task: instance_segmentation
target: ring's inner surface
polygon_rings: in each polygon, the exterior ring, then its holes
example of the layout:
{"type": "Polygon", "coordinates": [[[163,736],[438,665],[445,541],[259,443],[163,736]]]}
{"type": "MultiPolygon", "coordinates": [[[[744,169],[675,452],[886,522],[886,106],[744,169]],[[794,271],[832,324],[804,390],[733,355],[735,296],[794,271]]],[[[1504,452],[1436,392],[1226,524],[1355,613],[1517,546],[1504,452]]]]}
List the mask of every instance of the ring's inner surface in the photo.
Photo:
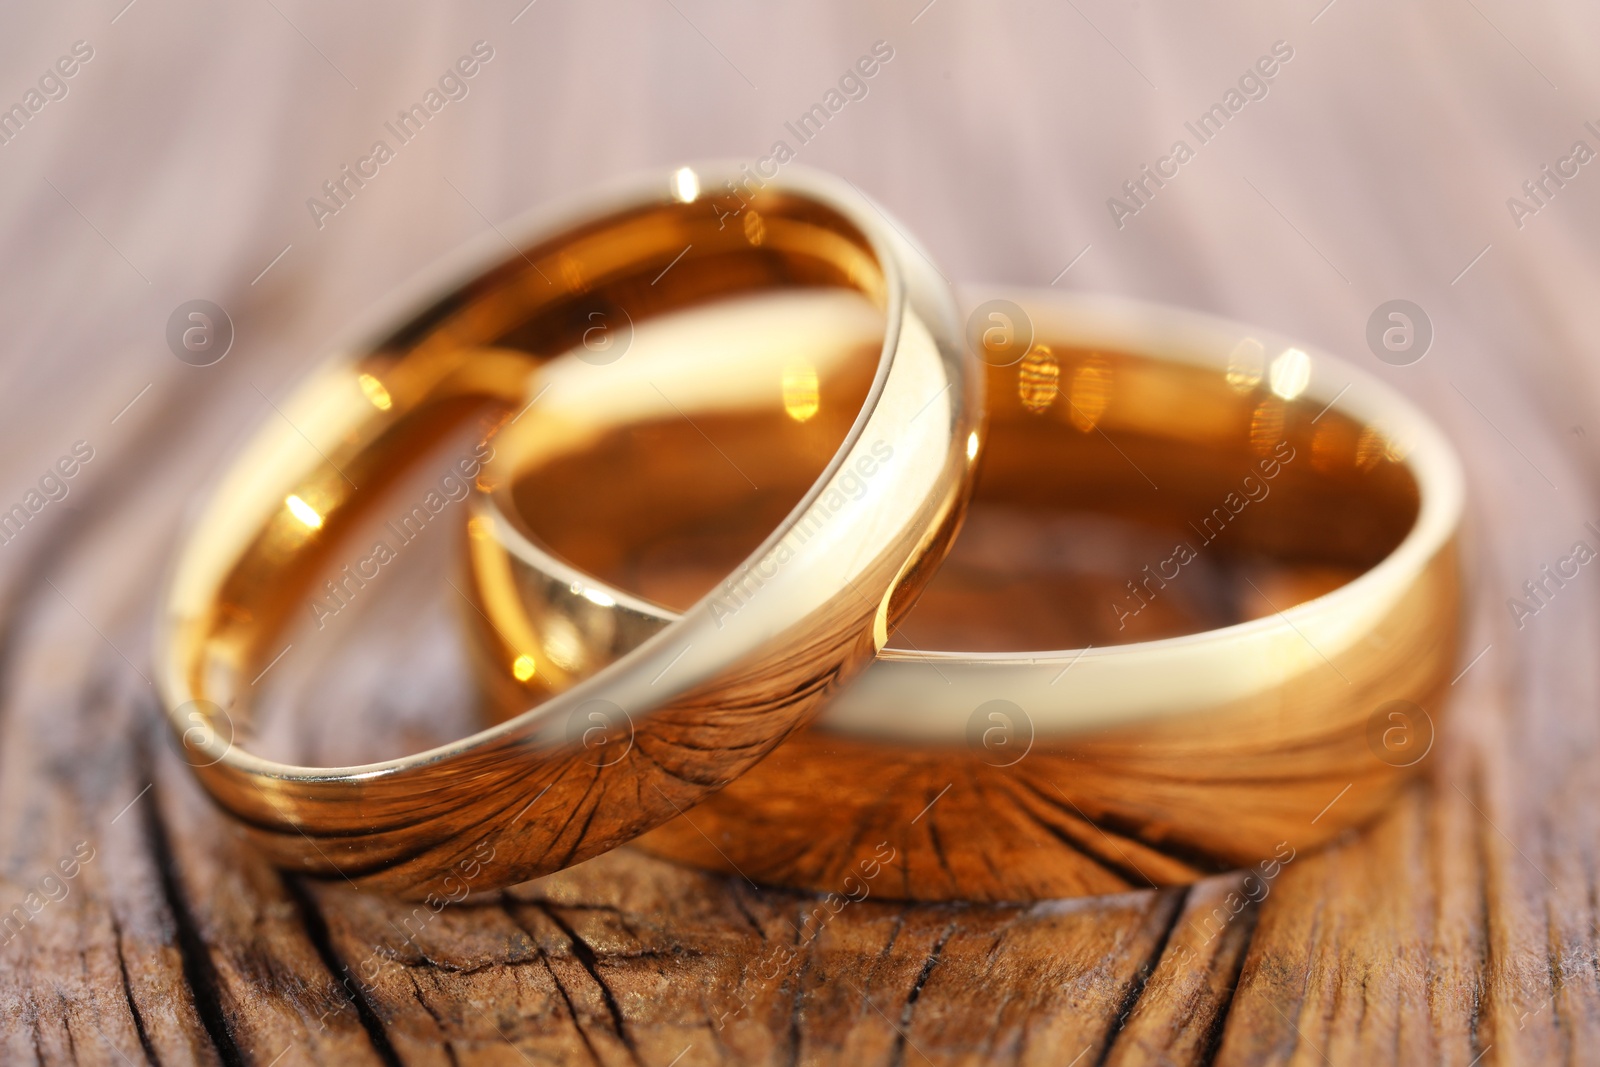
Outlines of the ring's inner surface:
{"type": "MultiPolygon", "coordinates": [[[[255,679],[283,647],[285,628],[308,621],[329,580],[348,582],[338,565],[360,556],[348,534],[365,528],[387,485],[475,411],[494,411],[486,431],[492,435],[525,400],[528,376],[541,362],[564,352],[583,352],[597,366],[624,355],[631,332],[665,314],[755,293],[849,291],[882,313],[888,296],[883,269],[868,239],[836,209],[815,198],[769,187],[746,202],[720,203],[715,197],[639,204],[525,247],[412,319],[363,357],[331,366],[278,407],[283,425],[268,424],[222,482],[179,565],[170,602],[172,697],[240,715],[255,679]]],[[[870,384],[884,351],[881,330],[876,345],[859,353],[854,374],[870,384]]],[[[592,483],[577,495],[611,495],[608,485],[592,483]]]]}
{"type": "MultiPolygon", "coordinates": [[[[973,504],[957,545],[890,644],[923,650],[1040,651],[1110,645],[1194,633],[1275,613],[1349,582],[1393,551],[1418,518],[1418,488],[1399,443],[1323,401],[1295,394],[1295,349],[1274,361],[1244,345],[1226,370],[1125,353],[1043,343],[1014,366],[989,368],[990,417],[973,504]]],[[[696,412],[688,399],[669,417],[609,429],[577,451],[520,463],[506,494],[524,532],[554,555],[610,585],[673,610],[683,610],[723,581],[778,523],[812,483],[854,395],[844,382],[836,399],[824,388],[797,408],[779,369],[771,369],[766,411],[696,412]],[[682,456],[721,453],[724,462],[684,467],[682,456]]]]}

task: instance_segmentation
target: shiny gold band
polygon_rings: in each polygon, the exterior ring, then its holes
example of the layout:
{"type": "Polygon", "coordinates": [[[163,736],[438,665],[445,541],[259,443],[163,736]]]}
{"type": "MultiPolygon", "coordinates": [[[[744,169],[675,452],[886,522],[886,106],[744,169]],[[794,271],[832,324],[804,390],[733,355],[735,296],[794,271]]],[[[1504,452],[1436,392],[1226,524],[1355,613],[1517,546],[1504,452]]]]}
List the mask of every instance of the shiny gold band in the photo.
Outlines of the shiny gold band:
{"type": "MultiPolygon", "coordinates": [[[[1223,866],[1260,864],[1321,842],[1381,810],[1426,753],[1456,650],[1461,475],[1451,449],[1427,419],[1389,389],[1348,365],[1274,335],[1194,313],[1096,297],[1000,293],[978,309],[1003,308],[1008,330],[1031,336],[1014,362],[989,368],[989,433],[968,530],[898,637],[864,676],[748,775],[638,843],[660,854],[770,882],[836,891],[855,861],[886,839],[898,857],[873,890],[914,899],[1027,900],[1185,882],[1223,866]]],[[[500,643],[484,629],[485,681],[502,707],[596,670],[706,591],[735,596],[749,578],[727,566],[784,498],[780,470],[764,470],[759,494],[731,480],[687,486],[671,464],[643,459],[687,442],[701,411],[686,388],[671,412],[609,410],[577,390],[550,393],[565,422],[589,428],[581,450],[507,437],[489,494],[475,499],[470,548],[476,588],[493,626],[537,646],[554,638],[571,673],[511,684],[500,643]],[[529,504],[604,472],[611,488],[599,512],[529,504]]],[[[772,368],[766,418],[699,426],[737,461],[795,418],[772,368]]]]}
{"type": "Polygon", "coordinates": [[[957,337],[953,301],[938,275],[878,209],[839,182],[798,169],[738,197],[700,194],[740,177],[733,168],[708,166],[642,182],[506,227],[513,254],[495,234],[397,302],[400,310],[313,376],[256,436],[219,485],[180,555],[157,642],[168,716],[203,784],[280,865],[411,895],[495,888],[577,863],[655,826],[737,776],[808,719],[829,691],[869,662],[887,629],[926,579],[925,556],[941,554],[964,505],[972,465],[966,449],[981,411],[981,376],[957,337]],[[627,335],[662,317],[733,295],[854,292],[873,310],[876,335],[848,359],[859,405],[841,424],[795,519],[777,523],[753,549],[753,566],[781,554],[783,564],[731,620],[698,605],[620,662],[545,705],[460,742],[401,759],[357,767],[305,768],[260,759],[235,744],[248,725],[252,684],[280,648],[292,608],[378,491],[448,427],[486,406],[506,418],[524,402],[529,371],[566,350],[593,365],[620,359],[627,335]],[[831,498],[871,463],[874,491],[835,508],[831,498]],[[795,536],[806,517],[825,525],[825,536],[795,536]]]}

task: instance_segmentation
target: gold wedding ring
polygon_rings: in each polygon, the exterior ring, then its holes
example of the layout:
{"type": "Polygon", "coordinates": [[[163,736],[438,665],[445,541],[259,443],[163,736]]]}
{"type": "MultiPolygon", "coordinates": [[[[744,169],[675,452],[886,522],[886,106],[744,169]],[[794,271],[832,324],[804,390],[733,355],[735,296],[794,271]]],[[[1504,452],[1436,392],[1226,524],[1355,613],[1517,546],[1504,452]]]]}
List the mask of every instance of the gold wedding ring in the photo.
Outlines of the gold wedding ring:
{"type": "MultiPolygon", "coordinates": [[[[678,814],[745,771],[811,717],[823,700],[869,662],[948,546],[968,493],[983,376],[960,340],[952,296],[935,270],[878,209],[845,184],[795,167],[758,188],[732,166],[684,168],[504,226],[411,290],[282,403],[215,488],[179,556],[157,635],[160,684],[170,721],[205,788],[280,866],[413,896],[491,889],[553,871],[600,853],[678,814]],[[708,601],[689,610],[562,695],[467,739],[403,758],[361,766],[309,768],[265,760],[242,748],[256,683],[271,666],[330,563],[368,550],[341,542],[378,495],[449,429],[486,410],[521,427],[541,422],[527,398],[529,372],[562,353],[586,367],[627,361],[628,336],[725,301],[797,298],[850,294],[873,332],[838,360],[824,386],[854,398],[856,409],[829,422],[833,434],[792,514],[778,516],[744,565],[765,575],[731,614],[708,601]]],[[[330,596],[361,577],[359,564],[328,579],[330,596]]],[[[681,384],[663,378],[649,392],[671,403],[681,384]]],[[[482,477],[473,458],[459,472],[482,477]]]]}
{"type": "MultiPolygon", "coordinates": [[[[992,318],[999,332],[988,354],[988,431],[969,523],[940,575],[872,667],[750,773],[636,843],[657,854],[761,881],[837,892],[858,861],[886,841],[896,857],[874,881],[873,894],[912,899],[1028,900],[1184,883],[1221,868],[1274,862],[1368,820],[1387,805],[1428,752],[1457,649],[1462,475],[1451,447],[1426,417],[1391,389],[1348,364],[1285,337],[1197,313],[1096,296],[998,292],[974,303],[980,348],[992,318]]],[[[807,426],[826,436],[831,397],[808,387],[797,405],[794,378],[812,382],[805,352],[772,347],[742,366],[765,384],[766,408],[732,411],[705,376],[680,378],[670,406],[649,399],[620,364],[603,380],[583,366],[551,364],[539,380],[549,421],[508,432],[473,507],[468,541],[483,680],[496,708],[513,709],[589,676],[672,623],[685,605],[736,604],[765,580],[759,570],[732,565],[809,484],[807,426]],[[686,478],[667,455],[711,440],[751,477],[720,469],[686,478]],[[507,669],[522,656],[551,665],[529,675],[507,669]],[[604,477],[608,494],[571,492],[604,477]]],[[[630,359],[695,365],[708,346],[691,332],[639,332],[630,359]]],[[[869,323],[818,309],[842,331],[811,353],[824,366],[867,334],[869,323]]],[[[788,310],[748,309],[749,339],[781,333],[788,310]]]]}

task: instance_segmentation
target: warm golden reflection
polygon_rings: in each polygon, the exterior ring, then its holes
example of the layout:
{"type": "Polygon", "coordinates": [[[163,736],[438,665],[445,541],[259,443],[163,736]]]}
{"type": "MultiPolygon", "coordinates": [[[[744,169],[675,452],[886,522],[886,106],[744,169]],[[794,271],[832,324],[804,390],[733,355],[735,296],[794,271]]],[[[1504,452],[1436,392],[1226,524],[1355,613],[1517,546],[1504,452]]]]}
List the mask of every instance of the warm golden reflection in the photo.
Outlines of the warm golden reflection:
{"type": "Polygon", "coordinates": [[[1018,387],[1019,397],[1027,411],[1043,412],[1053,403],[1058,393],[1060,371],[1058,360],[1048,346],[1040,344],[1034,346],[1022,360],[1018,376],[1018,387]]]}
{"type": "Polygon", "coordinates": [[[1262,400],[1252,412],[1249,429],[1249,437],[1252,448],[1257,455],[1267,455],[1284,437],[1286,403],[1274,396],[1269,396],[1262,400]]]}
{"type": "Polygon", "coordinates": [[[743,224],[743,231],[748,242],[753,246],[762,246],[766,236],[766,229],[764,221],[759,213],[753,210],[747,210],[743,224]]]}
{"type": "Polygon", "coordinates": [[[1068,398],[1071,408],[1070,415],[1072,423],[1079,431],[1087,432],[1095,428],[1109,403],[1112,389],[1112,377],[1110,369],[1104,358],[1097,354],[1091,354],[1074,371],[1069,389],[1068,398]]]}
{"type": "Polygon", "coordinates": [[[1262,380],[1265,361],[1264,348],[1260,341],[1254,338],[1246,337],[1238,343],[1229,355],[1226,371],[1226,382],[1238,393],[1247,393],[1255,389],[1262,380]]]}
{"type": "Polygon", "coordinates": [[[797,422],[805,422],[817,414],[820,406],[820,396],[818,375],[815,366],[803,361],[790,364],[784,368],[782,379],[782,390],[783,402],[786,413],[797,422]]]}
{"type": "Polygon", "coordinates": [[[694,170],[688,167],[681,167],[674,173],[672,183],[673,194],[678,201],[684,203],[692,203],[697,199],[700,193],[700,182],[694,170]]]}
{"type": "Polygon", "coordinates": [[[1311,360],[1307,353],[1299,349],[1289,347],[1273,360],[1269,374],[1269,385],[1274,394],[1286,401],[1298,398],[1309,385],[1311,376],[1311,360]]]}
{"type": "Polygon", "coordinates": [[[558,270],[563,282],[568,290],[574,292],[585,292],[588,288],[582,268],[576,259],[563,251],[557,256],[558,270]]]}
{"type": "Polygon", "coordinates": [[[1415,445],[1415,441],[1408,438],[1403,439],[1385,430],[1379,429],[1385,439],[1385,458],[1392,463],[1404,463],[1415,445]]]}
{"type": "Polygon", "coordinates": [[[561,615],[551,615],[541,620],[542,649],[547,659],[566,672],[576,673],[584,670],[587,662],[585,643],[573,621],[561,615]]]}
{"type": "MultiPolygon", "coordinates": [[[[585,861],[688,809],[806,725],[830,694],[856,677],[928,579],[963,516],[971,472],[962,447],[981,419],[979,365],[963,347],[954,299],[912,246],[845,183],[793,168],[744,197],[760,214],[760,248],[713,198],[741,173],[697,166],[693,203],[688,175],[669,168],[555,216],[546,212],[507,224],[408,289],[365,344],[339,351],[269,418],[223,477],[180,548],[159,619],[159,683],[168,720],[205,789],[242,827],[254,851],[292,871],[420,899],[460,888],[462,850],[491,847],[470,888],[487,892],[585,861]],[[692,364],[717,399],[693,433],[693,449],[647,451],[660,467],[736,478],[741,509],[770,502],[761,450],[739,448],[718,423],[752,400],[777,410],[783,365],[800,356],[814,364],[828,399],[804,425],[775,410],[759,441],[779,459],[818,470],[809,510],[770,507],[764,532],[782,556],[752,556],[763,587],[738,601],[736,626],[709,603],[648,648],[596,598],[569,593],[572,575],[558,581],[585,633],[528,618],[500,628],[480,664],[515,686],[595,669],[587,638],[633,649],[631,662],[503,728],[361,766],[313,767],[319,744],[282,763],[246,751],[256,735],[254,685],[299,634],[357,594],[427,515],[467,518],[460,491],[491,458],[493,423],[529,409],[528,379],[568,353],[599,395],[639,368],[638,346],[608,367],[591,345],[595,327],[670,326],[673,317],[742,298],[786,300],[814,295],[847,296],[848,309],[779,336],[746,330],[707,346],[751,354],[764,346],[782,356],[747,388],[704,362],[692,364]],[[587,700],[601,698],[631,716],[629,758],[603,763],[560,727],[587,700]],[[206,743],[187,715],[201,701],[227,709],[239,744],[206,743]],[[832,363],[814,349],[818,338],[843,349],[832,363]]],[[[265,680],[285,714],[336,707],[329,696],[286,687],[282,667],[265,680]]],[[[547,504],[589,497],[635,507],[609,483],[612,471],[547,504]]],[[[468,614],[481,621],[526,593],[503,582],[468,614]]],[[[400,729],[340,753],[360,757],[413,742],[416,733],[400,729]]],[[[672,404],[645,379],[641,406],[672,404]]],[[[521,421],[568,433],[538,410],[521,421]]],[[[659,380],[675,397],[695,375],[659,380]]],[[[274,722],[260,739],[300,737],[274,722]]],[[[667,504],[693,505],[693,489],[667,504]]]]}
{"type": "MultiPolygon", "coordinates": [[[[823,716],[688,814],[637,840],[644,851],[763,882],[829,891],[854,845],[888,839],[906,859],[886,897],[1012,901],[1188,882],[1215,868],[1269,854],[1286,838],[1308,849],[1387,808],[1416,765],[1386,761],[1367,730],[1376,707],[1398,699],[1436,717],[1452,674],[1456,609],[1453,534],[1460,490],[1438,438],[1398,399],[1340,369],[1289,344],[1214,338],[1181,358],[1113,347],[1096,321],[1089,342],[1073,343],[1087,307],[1077,302],[1052,317],[1034,313],[1039,344],[1011,366],[988,366],[987,428],[964,441],[981,468],[967,520],[938,573],[863,679],[835,694],[823,716]],[[829,806],[829,846],[816,847],[818,798],[829,806]]],[[[517,688],[501,677],[485,679],[490,709],[510,716],[624,655],[723,584],[816,473],[793,443],[824,426],[838,405],[799,427],[764,386],[768,409],[719,415],[714,437],[736,456],[767,456],[748,481],[724,464],[715,474],[656,458],[701,447],[701,433],[676,411],[646,425],[618,426],[605,402],[564,409],[574,426],[605,427],[533,456],[506,439],[496,462],[515,491],[479,501],[504,531],[521,522],[529,538],[476,556],[486,611],[469,619],[484,647],[500,653],[498,606],[521,596],[510,617],[578,619],[585,671],[564,676],[541,659],[540,684],[517,688]],[[597,613],[590,593],[603,584],[619,606],[597,613]],[[604,501],[581,500],[578,489],[606,478],[604,501]],[[753,480],[774,506],[753,507],[753,480]]],[[[698,420],[693,390],[681,389],[673,400],[698,420]]],[[[768,383],[794,358],[785,353],[762,370],[768,383]]]]}
{"type": "Polygon", "coordinates": [[[358,377],[358,381],[363,393],[374,406],[381,411],[389,411],[393,405],[392,396],[380,381],[374,376],[368,373],[361,373],[358,377]]]}
{"type": "Polygon", "coordinates": [[[1313,468],[1325,473],[1336,470],[1346,462],[1351,448],[1349,423],[1339,420],[1329,419],[1317,423],[1312,440],[1311,457],[1313,468]]]}
{"type": "Polygon", "coordinates": [[[285,502],[290,512],[304,525],[310,529],[316,530],[323,526],[324,520],[321,514],[297,495],[291,494],[286,497],[285,502]]]}
{"type": "Polygon", "coordinates": [[[1377,428],[1369,425],[1363,428],[1356,445],[1355,463],[1358,468],[1364,471],[1373,469],[1381,462],[1392,459],[1394,450],[1386,436],[1377,428]]]}

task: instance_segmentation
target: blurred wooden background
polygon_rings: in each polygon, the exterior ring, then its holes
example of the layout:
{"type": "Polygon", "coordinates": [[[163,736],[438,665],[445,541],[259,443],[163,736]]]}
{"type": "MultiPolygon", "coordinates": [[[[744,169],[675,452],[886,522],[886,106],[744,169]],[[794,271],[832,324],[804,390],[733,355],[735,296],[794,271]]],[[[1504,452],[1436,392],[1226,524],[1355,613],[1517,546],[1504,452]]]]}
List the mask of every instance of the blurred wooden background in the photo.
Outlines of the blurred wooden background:
{"type": "MultiPolygon", "coordinates": [[[[1574,0],[1528,8],[1506,1],[1247,0],[1222,10],[1164,0],[984,3],[916,0],[771,10],[720,0],[515,0],[322,6],[303,0],[89,0],[0,11],[0,107],[19,102],[78,40],[94,53],[0,150],[1,510],[19,502],[78,440],[95,455],[0,551],[0,908],[45,901],[16,934],[0,931],[0,1058],[9,1063],[698,1063],[1550,1062],[1588,1059],[1600,1035],[1597,906],[1600,578],[1587,568],[1520,628],[1505,603],[1600,519],[1595,488],[1600,172],[1586,164],[1519,220],[1506,203],[1600,127],[1599,12],[1574,0]],[[332,887],[285,880],[243,849],[194,788],[156,719],[148,642],[156,589],[194,495],[340,329],[436,256],[525,207],[626,171],[712,155],[755,159],[880,39],[895,56],[797,157],[841,173],[891,208],[954,279],[1111,290],[1262,322],[1367,363],[1430,410],[1462,449],[1472,490],[1468,562],[1473,607],[1450,719],[1429,759],[1427,782],[1370,832],[1290,863],[1267,896],[1206,942],[1203,921],[1233,884],[1015,908],[851,906],[774,976],[768,964],[813,900],[698,875],[623,852],[550,880],[447,911],[405,940],[406,908],[332,887]],[[305,204],[480,39],[495,54],[457,99],[320,230],[305,204]],[[1294,49],[1269,86],[1119,230],[1105,205],[1280,40],[1294,49]],[[195,297],[226,307],[238,337],[222,363],[198,369],[174,359],[163,336],[170,313],[195,297]],[[1421,304],[1437,335],[1421,363],[1391,369],[1366,351],[1367,317],[1394,297],[1421,304]],[[386,945],[397,953],[354,998],[340,982],[386,945]]],[[[284,660],[288,691],[316,707],[324,753],[379,727],[400,748],[466,702],[441,539],[351,627],[284,660]]]]}

